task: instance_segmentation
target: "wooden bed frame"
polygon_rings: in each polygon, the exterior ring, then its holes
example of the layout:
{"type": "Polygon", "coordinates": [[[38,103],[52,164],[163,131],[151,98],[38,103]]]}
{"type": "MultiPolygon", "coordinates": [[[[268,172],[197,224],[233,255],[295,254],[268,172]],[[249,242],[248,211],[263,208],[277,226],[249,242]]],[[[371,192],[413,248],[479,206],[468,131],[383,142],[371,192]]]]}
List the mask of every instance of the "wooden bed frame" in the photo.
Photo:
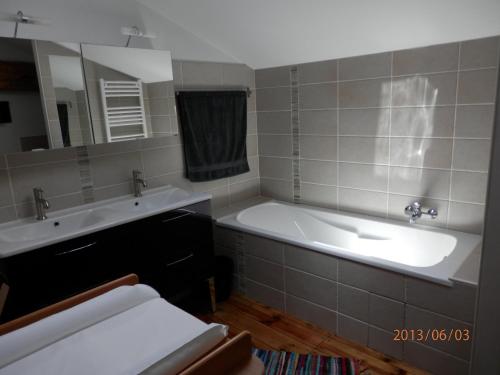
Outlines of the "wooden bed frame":
{"type": "MultiPolygon", "coordinates": [[[[179,373],[181,375],[217,375],[221,374],[234,375],[262,375],[264,371],[263,363],[251,353],[252,346],[251,335],[247,330],[230,339],[226,338],[223,342],[207,353],[203,355],[190,365],[179,373]]],[[[46,317],[70,308],[107,292],[120,286],[129,285],[136,285],[139,281],[138,276],[134,274],[130,274],[64,300],[8,322],[0,325],[0,336],[33,323],[46,317]]]]}

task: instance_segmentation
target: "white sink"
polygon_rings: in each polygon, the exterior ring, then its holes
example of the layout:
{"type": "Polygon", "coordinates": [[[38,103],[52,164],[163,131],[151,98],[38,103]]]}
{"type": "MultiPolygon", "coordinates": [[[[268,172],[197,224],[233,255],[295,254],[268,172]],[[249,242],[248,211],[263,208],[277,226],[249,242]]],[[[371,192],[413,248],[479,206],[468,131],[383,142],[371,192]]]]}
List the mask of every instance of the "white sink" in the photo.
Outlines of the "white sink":
{"type": "Polygon", "coordinates": [[[142,197],[129,196],[98,202],[56,212],[48,211],[48,220],[38,221],[32,218],[14,221],[0,225],[0,258],[13,255],[59,242],[150,216],[212,198],[208,193],[193,193],[170,186],[146,191],[142,197]]]}
{"type": "Polygon", "coordinates": [[[157,210],[167,205],[187,199],[192,195],[192,193],[176,188],[171,188],[171,189],[152,194],[147,194],[130,200],[117,202],[109,205],[108,208],[117,212],[124,214],[139,214],[157,210]]]}
{"type": "Polygon", "coordinates": [[[105,210],[96,209],[96,210],[89,209],[68,215],[49,219],[42,221],[37,221],[22,225],[16,226],[0,231],[0,244],[5,242],[9,243],[18,242],[34,241],[58,235],[58,234],[81,229],[97,225],[105,220],[105,210]]]}

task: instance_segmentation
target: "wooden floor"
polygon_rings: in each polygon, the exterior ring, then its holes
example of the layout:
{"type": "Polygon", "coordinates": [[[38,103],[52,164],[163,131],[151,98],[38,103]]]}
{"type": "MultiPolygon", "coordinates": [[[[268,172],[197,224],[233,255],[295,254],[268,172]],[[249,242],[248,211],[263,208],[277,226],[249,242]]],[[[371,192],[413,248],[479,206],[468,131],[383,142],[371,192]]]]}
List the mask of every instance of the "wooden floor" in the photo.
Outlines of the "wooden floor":
{"type": "Polygon", "coordinates": [[[228,301],[218,304],[216,313],[199,317],[207,322],[214,322],[229,325],[229,336],[233,336],[244,330],[250,331],[253,338],[254,346],[262,349],[290,351],[302,353],[314,353],[332,356],[341,356],[355,358],[360,360],[361,374],[365,375],[392,374],[428,374],[423,371],[415,368],[399,360],[393,359],[373,350],[338,337],[324,330],[298,319],[239,295],[233,295],[228,301]]]}

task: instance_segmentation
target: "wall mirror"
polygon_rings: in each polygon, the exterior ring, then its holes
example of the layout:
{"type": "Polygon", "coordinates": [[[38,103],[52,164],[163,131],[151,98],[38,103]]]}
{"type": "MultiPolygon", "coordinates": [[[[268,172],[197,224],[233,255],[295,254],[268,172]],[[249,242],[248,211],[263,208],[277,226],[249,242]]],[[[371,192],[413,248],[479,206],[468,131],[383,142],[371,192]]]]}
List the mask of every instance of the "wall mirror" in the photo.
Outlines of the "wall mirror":
{"type": "Polygon", "coordinates": [[[0,37],[0,153],[10,153],[86,145],[177,134],[171,55],[169,51],[165,51],[32,40],[0,37]]]}
{"type": "Polygon", "coordinates": [[[175,113],[172,66],[170,52],[166,51],[82,44],[82,52],[90,110],[94,133],[96,143],[111,142],[136,138],[169,135],[177,132],[171,127],[175,113]]]}

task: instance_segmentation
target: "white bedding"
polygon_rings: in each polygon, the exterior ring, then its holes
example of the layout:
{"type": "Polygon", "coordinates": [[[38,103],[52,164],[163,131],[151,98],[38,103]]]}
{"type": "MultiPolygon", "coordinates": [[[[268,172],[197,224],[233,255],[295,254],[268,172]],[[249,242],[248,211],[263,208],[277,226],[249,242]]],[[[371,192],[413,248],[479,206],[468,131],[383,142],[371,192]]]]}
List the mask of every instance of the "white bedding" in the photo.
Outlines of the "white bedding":
{"type": "Polygon", "coordinates": [[[123,287],[122,291],[106,294],[17,331],[0,337],[0,363],[5,364],[0,370],[0,375],[23,374],[69,374],[73,375],[86,374],[137,374],[145,371],[152,374],[160,370],[164,373],[174,374],[194,361],[221,341],[228,334],[225,326],[214,324],[208,325],[168,303],[149,287],[138,285],[133,287],[123,287]],[[72,327],[71,322],[79,324],[79,330],[72,327]]]}

